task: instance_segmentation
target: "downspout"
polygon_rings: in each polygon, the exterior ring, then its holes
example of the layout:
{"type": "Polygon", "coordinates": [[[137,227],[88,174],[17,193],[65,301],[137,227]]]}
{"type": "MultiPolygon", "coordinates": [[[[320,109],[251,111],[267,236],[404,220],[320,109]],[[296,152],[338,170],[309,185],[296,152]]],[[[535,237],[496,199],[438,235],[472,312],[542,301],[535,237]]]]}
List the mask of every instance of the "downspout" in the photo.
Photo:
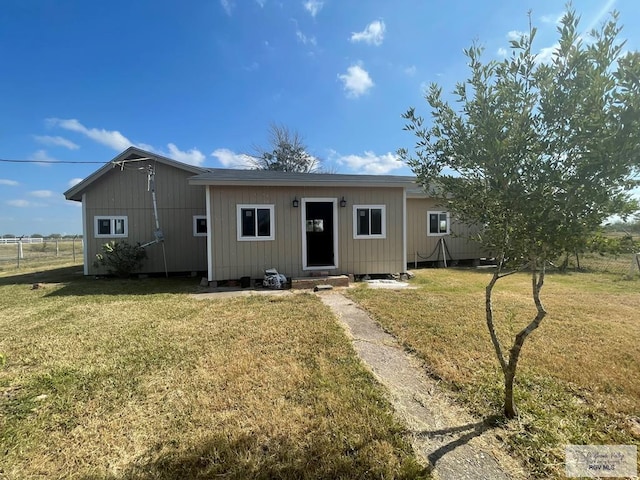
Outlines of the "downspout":
{"type": "Polygon", "coordinates": [[[402,215],[403,221],[402,233],[403,249],[403,260],[402,271],[399,273],[406,273],[407,265],[407,202],[406,187],[403,187],[402,191],[403,193],[402,215]]]}
{"type": "Polygon", "coordinates": [[[213,247],[213,223],[211,203],[211,191],[210,193],[211,186],[208,185],[205,187],[206,203],[207,236],[206,245],[207,243],[207,278],[208,282],[212,282],[214,279],[214,263],[212,245],[213,247]]]}
{"type": "Polygon", "coordinates": [[[88,277],[89,273],[88,268],[89,268],[88,255],[88,243],[87,230],[88,232],[87,223],[87,216],[86,197],[86,193],[83,193],[81,201],[82,211],[82,221],[83,223],[82,228],[83,236],[82,240],[83,250],[83,274],[88,277]]]}

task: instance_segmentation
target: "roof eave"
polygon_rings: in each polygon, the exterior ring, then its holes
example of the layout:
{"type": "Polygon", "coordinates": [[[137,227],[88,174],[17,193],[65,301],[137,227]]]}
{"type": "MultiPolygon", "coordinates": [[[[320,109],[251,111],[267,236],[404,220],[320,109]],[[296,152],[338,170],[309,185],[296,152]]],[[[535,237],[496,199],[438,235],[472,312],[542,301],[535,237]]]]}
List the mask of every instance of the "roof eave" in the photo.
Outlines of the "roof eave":
{"type": "Polygon", "coordinates": [[[111,169],[115,167],[115,162],[123,160],[134,153],[144,157],[149,157],[161,163],[185,170],[196,175],[206,173],[208,169],[187,164],[150,152],[131,146],[84,179],[63,193],[67,200],[82,201],[82,194],[87,187],[106,173],[111,169]]]}

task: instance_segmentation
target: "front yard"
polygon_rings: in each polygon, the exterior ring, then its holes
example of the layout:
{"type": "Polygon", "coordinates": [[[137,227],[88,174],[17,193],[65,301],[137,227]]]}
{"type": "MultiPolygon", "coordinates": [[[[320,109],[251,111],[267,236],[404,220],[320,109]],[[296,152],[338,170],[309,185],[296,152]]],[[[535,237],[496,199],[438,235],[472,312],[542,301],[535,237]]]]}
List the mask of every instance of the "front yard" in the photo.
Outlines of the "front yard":
{"type": "Polygon", "coordinates": [[[381,388],[359,363],[349,343],[330,312],[313,294],[201,301],[189,296],[198,284],[192,279],[101,280],[85,279],[74,273],[55,285],[44,277],[5,276],[0,279],[0,351],[7,359],[0,371],[0,479],[48,478],[82,479],[271,478],[421,478],[425,473],[417,464],[381,388]],[[31,290],[31,283],[45,281],[43,288],[31,290]]]}
{"type": "MultiPolygon", "coordinates": [[[[506,424],[497,432],[533,475],[539,478],[564,478],[564,445],[569,444],[639,444],[640,435],[640,281],[626,281],[612,274],[549,274],[541,297],[549,314],[524,346],[517,376],[516,396],[521,418],[506,424]]],[[[412,283],[419,289],[394,291],[364,288],[350,290],[350,297],[366,308],[379,323],[424,360],[431,374],[440,379],[456,399],[477,415],[485,417],[501,412],[503,390],[501,375],[486,326],[484,312],[484,289],[491,274],[472,270],[429,269],[419,271],[412,283]]],[[[500,280],[494,302],[501,339],[511,337],[535,314],[531,296],[530,276],[518,274],[500,280]]]]}

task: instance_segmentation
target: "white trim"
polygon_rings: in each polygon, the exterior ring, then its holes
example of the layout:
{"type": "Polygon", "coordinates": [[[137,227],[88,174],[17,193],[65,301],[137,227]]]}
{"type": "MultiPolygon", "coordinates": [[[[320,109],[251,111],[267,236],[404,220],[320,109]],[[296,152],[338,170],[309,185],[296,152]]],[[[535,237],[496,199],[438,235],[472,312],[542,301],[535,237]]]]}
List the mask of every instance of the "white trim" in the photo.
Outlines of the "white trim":
{"type": "Polygon", "coordinates": [[[214,253],[212,249],[213,245],[213,234],[211,208],[211,193],[210,191],[212,187],[206,187],[205,192],[206,198],[205,202],[206,202],[207,231],[207,266],[208,273],[207,275],[209,283],[214,280],[214,253]]]}
{"type": "Polygon", "coordinates": [[[88,249],[88,244],[89,244],[87,235],[88,233],[88,221],[87,216],[86,197],[86,193],[83,193],[81,200],[82,212],[83,234],[82,243],[83,241],[83,273],[85,276],[89,275],[88,249]]]}
{"type": "Polygon", "coordinates": [[[300,202],[301,208],[301,228],[302,250],[302,271],[315,271],[337,269],[339,264],[338,245],[339,245],[338,238],[339,238],[338,231],[339,222],[338,221],[338,198],[327,198],[311,197],[307,198],[303,197],[300,202]],[[334,265],[320,266],[308,266],[307,261],[306,223],[306,202],[312,203],[317,202],[333,203],[333,219],[334,265]]]}
{"type": "MultiPolygon", "coordinates": [[[[201,219],[207,220],[207,216],[205,215],[193,215],[193,236],[196,237],[202,237],[207,236],[207,232],[202,233],[198,233],[197,228],[198,220],[203,220],[201,219]]],[[[208,220],[207,222],[207,230],[208,232],[208,220]]]]}
{"type": "Polygon", "coordinates": [[[94,238],[128,238],[128,216],[99,215],[94,215],[94,238]],[[110,234],[98,234],[98,220],[110,219],[110,234]],[[118,220],[124,220],[124,233],[118,234],[113,233],[115,230],[115,222],[118,220]]]}
{"type": "Polygon", "coordinates": [[[368,205],[353,205],[353,239],[386,239],[386,205],[368,205]],[[365,209],[369,211],[369,232],[371,229],[371,210],[377,209],[381,210],[381,234],[358,234],[358,225],[357,210],[361,210],[365,209]]]}
{"type": "Polygon", "coordinates": [[[237,241],[271,241],[275,239],[275,208],[274,204],[236,204],[237,216],[237,241]],[[243,209],[254,209],[256,212],[255,218],[256,224],[256,232],[255,236],[242,236],[242,217],[241,213],[243,209]],[[269,210],[270,230],[270,236],[258,236],[257,213],[257,209],[265,209],[269,210]]]}
{"type": "Polygon", "coordinates": [[[445,236],[450,234],[451,228],[451,223],[450,216],[449,212],[445,211],[427,211],[427,236],[445,236]],[[442,214],[446,214],[446,219],[447,227],[446,232],[442,233],[438,232],[434,233],[430,232],[430,215],[435,214],[441,215],[442,214]]]}
{"type": "Polygon", "coordinates": [[[406,188],[403,188],[403,193],[402,228],[403,250],[403,258],[402,273],[406,272],[407,268],[407,193],[406,188]]]}

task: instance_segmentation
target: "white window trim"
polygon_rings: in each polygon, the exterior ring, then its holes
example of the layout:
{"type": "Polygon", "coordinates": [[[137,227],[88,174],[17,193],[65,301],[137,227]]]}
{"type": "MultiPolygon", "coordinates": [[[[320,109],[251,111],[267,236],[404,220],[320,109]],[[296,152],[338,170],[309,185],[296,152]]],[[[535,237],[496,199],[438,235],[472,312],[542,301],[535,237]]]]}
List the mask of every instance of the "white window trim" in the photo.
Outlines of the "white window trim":
{"type": "MultiPolygon", "coordinates": [[[[353,239],[386,239],[386,205],[353,205],[353,239]],[[358,235],[358,223],[357,213],[358,209],[369,209],[369,219],[370,219],[372,209],[381,209],[381,234],[358,235]]],[[[371,220],[369,223],[369,228],[371,228],[371,220]]]]}
{"type": "Polygon", "coordinates": [[[126,216],[95,215],[94,218],[94,238],[124,238],[128,237],[128,217],[126,216]],[[109,219],[111,223],[111,232],[115,232],[115,220],[124,220],[124,234],[116,234],[112,233],[108,234],[98,234],[98,224],[99,220],[103,220],[105,219],[109,219]]]}
{"type": "Polygon", "coordinates": [[[193,236],[198,237],[204,237],[208,236],[206,232],[202,233],[197,232],[197,226],[198,220],[203,220],[201,219],[207,220],[207,216],[205,215],[194,215],[193,218],[193,236]]]}
{"type": "MultiPolygon", "coordinates": [[[[275,209],[274,204],[237,204],[237,241],[271,241],[275,239],[275,209]],[[242,209],[268,209],[270,217],[270,236],[257,236],[257,224],[256,227],[256,236],[242,236],[242,209]]],[[[256,216],[256,222],[257,220],[257,214],[256,216]]]]}
{"type": "Polygon", "coordinates": [[[450,234],[451,228],[451,224],[450,213],[446,211],[427,211],[427,236],[445,236],[450,234]],[[447,227],[447,231],[444,233],[437,232],[433,234],[430,230],[430,215],[435,214],[441,215],[442,214],[446,214],[447,227]]]}

